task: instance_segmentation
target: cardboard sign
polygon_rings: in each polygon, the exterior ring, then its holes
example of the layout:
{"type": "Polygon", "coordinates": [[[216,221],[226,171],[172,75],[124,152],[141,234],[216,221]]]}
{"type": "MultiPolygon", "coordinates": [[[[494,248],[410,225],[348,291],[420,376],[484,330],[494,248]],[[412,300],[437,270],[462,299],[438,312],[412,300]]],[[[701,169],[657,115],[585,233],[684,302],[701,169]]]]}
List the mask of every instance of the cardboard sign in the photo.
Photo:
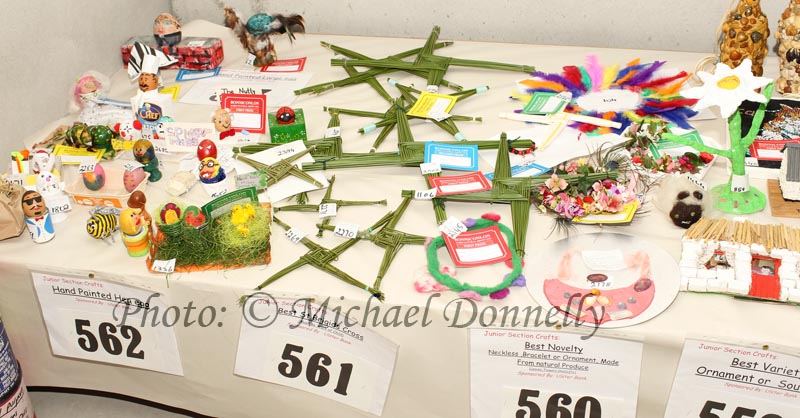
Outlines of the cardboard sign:
{"type": "Polygon", "coordinates": [[[438,163],[441,168],[446,169],[469,171],[476,171],[478,168],[478,145],[463,145],[441,144],[433,142],[426,142],[424,149],[424,163],[438,163]]]}
{"type": "Polygon", "coordinates": [[[470,193],[489,190],[491,189],[491,185],[484,175],[480,171],[459,176],[442,176],[429,178],[429,184],[437,189],[437,196],[470,193]]]}
{"type": "Polygon", "coordinates": [[[491,264],[511,259],[512,255],[508,246],[501,232],[497,226],[493,226],[476,230],[462,232],[455,238],[445,235],[444,240],[453,261],[456,266],[470,267],[491,264]]]}
{"type": "Polygon", "coordinates": [[[266,95],[252,94],[221,94],[221,107],[229,109],[232,117],[232,128],[239,130],[244,130],[262,134],[266,132],[267,99],[266,95]]]}

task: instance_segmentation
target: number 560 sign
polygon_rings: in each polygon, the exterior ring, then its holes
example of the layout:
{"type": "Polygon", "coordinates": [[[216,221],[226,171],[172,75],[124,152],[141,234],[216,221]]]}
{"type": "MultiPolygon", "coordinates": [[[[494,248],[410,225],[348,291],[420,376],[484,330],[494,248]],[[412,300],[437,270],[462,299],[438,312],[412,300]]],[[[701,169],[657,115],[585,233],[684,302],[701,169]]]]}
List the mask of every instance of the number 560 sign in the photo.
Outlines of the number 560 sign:
{"type": "Polygon", "coordinates": [[[523,388],[519,389],[508,388],[506,392],[506,399],[503,410],[502,418],[610,418],[618,416],[620,408],[624,408],[617,399],[601,398],[590,395],[579,395],[572,393],[556,392],[523,388]]]}

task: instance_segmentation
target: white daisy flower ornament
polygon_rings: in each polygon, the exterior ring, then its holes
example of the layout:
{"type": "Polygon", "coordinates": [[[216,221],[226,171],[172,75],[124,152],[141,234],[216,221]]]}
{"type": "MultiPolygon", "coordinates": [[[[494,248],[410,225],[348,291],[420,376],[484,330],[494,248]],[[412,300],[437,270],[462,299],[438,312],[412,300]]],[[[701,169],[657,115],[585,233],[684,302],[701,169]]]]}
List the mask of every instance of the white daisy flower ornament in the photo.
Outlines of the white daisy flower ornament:
{"type": "Polygon", "coordinates": [[[680,92],[685,97],[699,99],[693,110],[698,110],[717,105],[723,117],[727,118],[733,114],[743,101],[748,101],[764,103],[769,100],[761,94],[755,91],[769,84],[772,80],[768,78],[754,76],[751,71],[752,63],[750,59],[746,59],[737,67],[732,69],[724,63],[717,63],[714,74],[698,70],[697,76],[704,82],[702,86],[694,87],[680,92]]]}

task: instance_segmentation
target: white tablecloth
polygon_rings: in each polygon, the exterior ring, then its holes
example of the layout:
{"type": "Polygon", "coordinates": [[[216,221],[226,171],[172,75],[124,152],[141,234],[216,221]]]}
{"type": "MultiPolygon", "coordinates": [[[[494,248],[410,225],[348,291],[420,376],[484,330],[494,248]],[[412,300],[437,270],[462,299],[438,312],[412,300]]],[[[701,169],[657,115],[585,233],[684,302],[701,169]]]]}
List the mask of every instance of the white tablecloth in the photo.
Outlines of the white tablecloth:
{"type": "MultiPolygon", "coordinates": [[[[272,264],[235,270],[172,275],[168,285],[163,275],[148,274],[143,259],[128,257],[121,243],[109,246],[90,237],[84,230],[87,207],[76,207],[66,223],[56,224],[56,237],[51,243],[36,246],[26,235],[0,243],[0,312],[29,385],[83,388],[120,393],[216,416],[233,417],[256,416],[308,417],[313,416],[371,416],[347,406],[294,389],[233,375],[240,320],[236,300],[270,275],[296,260],[306,248],[288,243],[277,224],[272,239],[272,264]],[[183,377],[52,356],[29,271],[40,269],[72,272],[131,284],[167,294],[174,305],[227,307],[219,319],[223,326],[175,328],[185,373],[183,377]]],[[[662,416],[684,339],[691,334],[797,346],[794,330],[800,328],[800,316],[795,306],[738,300],[724,296],[681,293],[666,312],[645,323],[618,331],[644,340],[638,417],[662,416]]],[[[385,417],[463,417],[469,415],[469,331],[451,327],[442,318],[442,308],[457,295],[448,292],[433,301],[434,323],[428,327],[377,327],[373,329],[400,345],[398,359],[384,413],[385,417]]],[[[539,71],[559,72],[563,65],[582,65],[587,54],[595,54],[605,65],[623,64],[637,57],[643,61],[666,60],[671,67],[692,71],[701,54],[635,50],[579,48],[535,45],[458,42],[439,51],[440,55],[535,65],[539,71]]],[[[344,208],[336,219],[367,225],[398,205],[402,189],[420,189],[425,186],[417,168],[390,167],[337,170],[333,197],[354,200],[388,199],[388,206],[344,208]]],[[[487,139],[505,130],[521,129],[519,122],[499,120],[496,114],[520,108],[522,103],[508,100],[516,81],[527,74],[452,67],[445,77],[467,88],[488,84],[490,92],[456,104],[459,114],[483,116],[483,123],[458,123],[468,139],[487,139]]],[[[292,46],[285,38],[276,41],[280,58],[308,57],[305,71],[313,74],[312,84],[345,77],[345,72],[328,64],[333,55],[318,44],[322,40],[378,58],[423,45],[424,39],[383,39],[310,34],[300,35],[292,46]]],[[[383,112],[388,106],[366,84],[331,91],[320,96],[299,96],[293,105],[305,111],[309,138],[323,138],[328,120],[323,105],[383,112]]],[[[367,294],[311,267],[302,267],[266,289],[276,295],[331,297],[346,304],[366,304],[367,294]]],[[[428,296],[416,293],[411,283],[426,269],[422,247],[406,246],[400,253],[382,283],[387,299],[381,308],[423,306],[428,296]]],[[[660,245],[678,260],[683,230],[673,226],[664,214],[653,209],[630,225],[613,229],[660,245]]],[[[365,241],[344,254],[336,264],[366,283],[372,282],[384,251],[365,241]]],[[[224,39],[225,68],[244,68],[245,53],[226,28],[198,20],[184,26],[184,36],[215,36],[224,39]]],[[[558,237],[549,236],[552,219],[533,210],[527,237],[526,275],[534,278],[536,254],[558,237]]],[[[438,232],[430,202],[413,201],[397,229],[433,237],[438,232]]],[[[341,116],[345,152],[367,152],[376,135],[359,135],[356,130],[374,120],[341,116]]],[[[448,214],[463,218],[494,210],[510,223],[510,209],[504,205],[448,203],[448,214]]],[[[208,122],[212,107],[177,104],[175,120],[191,122],[208,122]]],[[[501,301],[485,300],[480,306],[528,306],[536,304],[525,289],[515,288],[509,297],[501,301]]],[[[452,139],[430,123],[413,123],[413,133],[417,141],[452,139]]],[[[111,97],[125,101],[135,90],[123,70],[114,75],[111,97]]],[[[281,213],[282,220],[311,232],[317,219],[314,214],[281,213]]],[[[164,181],[147,186],[148,206],[151,212],[167,198],[164,181]]],[[[704,134],[724,140],[721,121],[715,120],[697,123],[704,134]]],[[[724,164],[717,164],[706,179],[712,185],[725,181],[724,164]]],[[[202,204],[206,196],[198,186],[182,200],[188,204],[202,204]]],[[[400,72],[391,77],[424,89],[425,81],[400,72]]],[[[759,222],[797,221],[771,219],[767,210],[749,218],[759,222]]],[[[318,242],[330,247],[342,241],[330,233],[318,242]]],[[[177,71],[162,71],[166,85],[172,84],[177,71]]],[[[394,150],[392,135],[379,150],[394,150]]],[[[166,162],[165,180],[175,171],[174,164],[166,162]]],[[[580,227],[575,233],[598,231],[598,227],[580,227]]],[[[323,191],[311,193],[312,202],[319,201],[323,191]]],[[[776,74],[772,61],[766,75],[776,74]]],[[[182,95],[192,84],[181,83],[182,95]]],[[[43,134],[63,119],[41,129],[43,134]]],[[[753,184],[766,190],[762,180],[753,184]]]]}

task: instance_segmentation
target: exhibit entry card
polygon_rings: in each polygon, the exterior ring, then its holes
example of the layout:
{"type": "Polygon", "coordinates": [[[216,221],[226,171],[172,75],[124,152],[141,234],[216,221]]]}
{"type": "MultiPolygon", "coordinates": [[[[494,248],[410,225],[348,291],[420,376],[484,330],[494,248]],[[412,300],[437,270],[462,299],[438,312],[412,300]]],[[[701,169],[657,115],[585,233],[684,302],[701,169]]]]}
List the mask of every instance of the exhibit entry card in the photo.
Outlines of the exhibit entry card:
{"type": "Polygon", "coordinates": [[[471,267],[491,264],[511,259],[512,254],[497,225],[489,227],[460,233],[457,237],[453,238],[446,234],[444,236],[445,243],[450,254],[451,258],[456,266],[467,267],[471,267]]]}
{"type": "Polygon", "coordinates": [[[306,57],[300,57],[302,58],[286,59],[277,60],[270,64],[261,67],[260,72],[299,72],[303,70],[307,59],[306,57]]]}
{"type": "Polygon", "coordinates": [[[232,121],[232,128],[239,130],[245,130],[252,132],[264,134],[266,129],[267,96],[254,94],[221,94],[221,107],[230,110],[232,121]]]}
{"type": "Polygon", "coordinates": [[[442,169],[447,169],[467,171],[474,171],[478,170],[478,145],[464,145],[444,144],[432,142],[426,142],[424,149],[424,163],[438,163],[442,169]]]}
{"type": "Polygon", "coordinates": [[[417,117],[434,119],[438,121],[444,120],[451,116],[449,113],[457,100],[457,97],[453,96],[429,92],[422,92],[413,106],[406,114],[417,117]]]}
{"type": "Polygon", "coordinates": [[[664,418],[693,417],[734,417],[785,418],[798,416],[798,406],[800,399],[800,351],[795,349],[778,352],[774,346],[765,349],[762,345],[745,346],[694,339],[686,339],[684,345],[664,418]]]}
{"type": "Polygon", "coordinates": [[[534,92],[529,101],[523,109],[522,113],[527,114],[554,114],[564,110],[571,100],[572,96],[569,92],[556,93],[552,92],[534,92]]]}
{"type": "Polygon", "coordinates": [[[457,176],[449,176],[429,177],[429,184],[437,189],[437,196],[471,193],[489,190],[491,189],[491,184],[481,172],[476,172],[457,176]]]}
{"type": "Polygon", "coordinates": [[[89,272],[81,277],[32,271],[32,278],[54,355],[100,362],[156,371],[183,376],[183,371],[173,325],[164,314],[169,306],[157,293],[103,280],[89,279],[89,272]]]}
{"type": "Polygon", "coordinates": [[[238,375],[287,386],[322,396],[379,416],[383,411],[396,361],[398,345],[369,329],[363,327],[354,320],[338,314],[306,299],[293,300],[285,299],[276,299],[265,293],[256,293],[245,301],[234,372],[238,375]]]}
{"type": "Polygon", "coordinates": [[[542,332],[513,329],[483,329],[475,328],[470,330],[471,418],[497,418],[567,416],[635,418],[636,413],[640,371],[643,344],[635,341],[563,332],[542,332]]]}
{"type": "MultiPolygon", "coordinates": [[[[547,173],[550,169],[550,168],[534,163],[523,165],[515,165],[510,167],[511,177],[533,177],[541,175],[547,173]]],[[[484,175],[491,182],[494,178],[494,171],[484,175]]]]}

